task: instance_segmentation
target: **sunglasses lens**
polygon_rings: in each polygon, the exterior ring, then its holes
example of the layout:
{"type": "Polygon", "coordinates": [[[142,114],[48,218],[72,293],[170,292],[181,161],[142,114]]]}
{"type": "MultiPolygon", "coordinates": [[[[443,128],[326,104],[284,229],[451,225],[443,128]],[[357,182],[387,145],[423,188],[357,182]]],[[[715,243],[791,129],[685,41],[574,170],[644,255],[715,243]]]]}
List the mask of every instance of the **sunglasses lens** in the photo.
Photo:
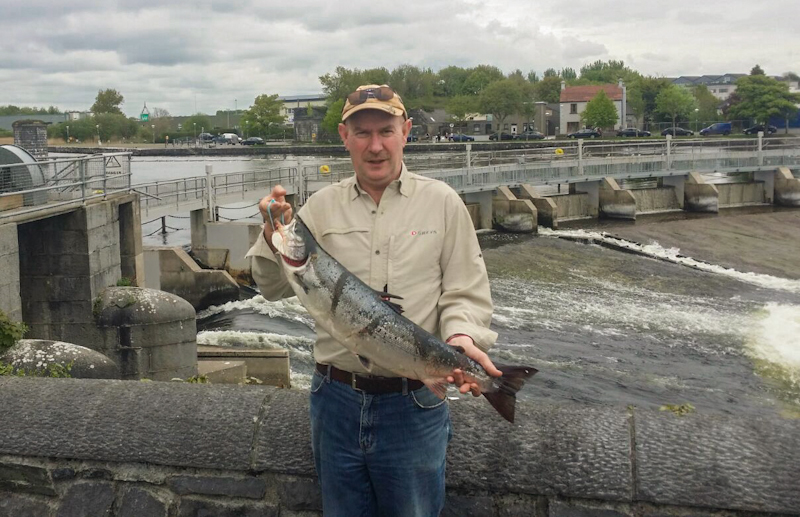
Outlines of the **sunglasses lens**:
{"type": "Polygon", "coordinates": [[[378,88],[373,88],[357,91],[350,94],[347,98],[351,105],[358,105],[364,103],[370,98],[374,98],[383,101],[391,100],[395,94],[391,88],[387,87],[380,87],[378,88]]]}

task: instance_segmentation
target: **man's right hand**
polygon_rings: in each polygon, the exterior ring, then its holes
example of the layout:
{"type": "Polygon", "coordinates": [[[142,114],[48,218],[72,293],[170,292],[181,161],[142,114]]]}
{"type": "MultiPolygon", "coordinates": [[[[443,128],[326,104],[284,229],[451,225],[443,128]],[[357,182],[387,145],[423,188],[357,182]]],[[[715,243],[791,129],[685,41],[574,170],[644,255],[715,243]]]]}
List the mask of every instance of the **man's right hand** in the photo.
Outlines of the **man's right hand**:
{"type": "Polygon", "coordinates": [[[273,228],[277,229],[284,224],[288,224],[292,218],[292,208],[285,198],[287,191],[280,185],[276,185],[269,194],[259,202],[259,210],[265,223],[263,232],[268,245],[273,252],[278,251],[273,247],[272,240],[273,228]],[[281,221],[281,216],[283,216],[283,224],[281,221]]]}

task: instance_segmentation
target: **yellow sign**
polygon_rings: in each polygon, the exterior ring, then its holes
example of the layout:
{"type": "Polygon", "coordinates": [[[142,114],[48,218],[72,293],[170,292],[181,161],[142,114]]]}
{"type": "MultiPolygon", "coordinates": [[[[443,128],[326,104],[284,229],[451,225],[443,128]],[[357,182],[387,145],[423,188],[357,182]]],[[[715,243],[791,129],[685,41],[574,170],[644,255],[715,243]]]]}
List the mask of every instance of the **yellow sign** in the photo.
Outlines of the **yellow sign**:
{"type": "Polygon", "coordinates": [[[330,167],[327,165],[323,165],[319,167],[319,172],[322,174],[329,174],[330,172],[330,167]]]}

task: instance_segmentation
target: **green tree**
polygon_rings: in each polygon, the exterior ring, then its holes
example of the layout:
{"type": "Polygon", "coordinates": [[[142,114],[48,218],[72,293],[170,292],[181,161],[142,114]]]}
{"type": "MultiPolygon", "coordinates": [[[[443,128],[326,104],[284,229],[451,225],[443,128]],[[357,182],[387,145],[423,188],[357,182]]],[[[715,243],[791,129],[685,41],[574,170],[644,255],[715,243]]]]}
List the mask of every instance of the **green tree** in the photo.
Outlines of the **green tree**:
{"type": "Polygon", "coordinates": [[[718,111],[720,103],[719,99],[711,93],[706,85],[697,85],[692,90],[696,103],[697,112],[696,115],[696,120],[704,122],[710,122],[715,121],[719,118],[718,111]]]}
{"type": "Polygon", "coordinates": [[[656,98],[663,89],[669,87],[672,83],[668,79],[650,76],[646,77],[640,76],[631,80],[630,84],[628,84],[628,99],[635,113],[647,123],[657,119],[656,98]]]}
{"type": "Polygon", "coordinates": [[[435,94],[444,97],[454,97],[463,94],[464,84],[470,72],[463,68],[455,66],[449,66],[440,70],[437,75],[435,94]]]}
{"type": "Polygon", "coordinates": [[[561,86],[561,79],[556,76],[546,76],[535,84],[535,97],[540,100],[549,103],[556,103],[560,102],[561,86]]]}
{"type": "Polygon", "coordinates": [[[330,135],[334,135],[338,134],[338,126],[341,121],[341,114],[345,101],[344,99],[339,99],[329,106],[321,123],[321,127],[330,135]]]}
{"type": "Polygon", "coordinates": [[[612,100],[608,96],[605,91],[601,89],[587,104],[580,116],[585,126],[589,127],[604,128],[613,127],[617,122],[619,118],[616,108],[612,100]]]}
{"type": "Polygon", "coordinates": [[[183,129],[192,131],[196,128],[198,136],[202,132],[210,132],[213,126],[210,117],[201,113],[196,113],[186,118],[182,124],[183,129]]]}
{"type": "Polygon", "coordinates": [[[452,98],[447,101],[445,108],[449,116],[450,121],[455,123],[457,126],[461,126],[466,122],[469,115],[478,111],[478,99],[474,96],[459,95],[452,98]]]}
{"type": "Polygon", "coordinates": [[[756,122],[767,124],[770,118],[779,116],[786,118],[797,111],[796,103],[800,103],[800,95],[789,92],[788,84],[763,75],[750,75],[738,79],[736,92],[737,102],[731,106],[728,113],[734,118],[752,119],[756,122]]]}
{"type": "Polygon", "coordinates": [[[253,105],[243,113],[241,120],[242,125],[248,135],[253,135],[265,137],[269,136],[282,127],[284,119],[281,113],[282,102],[277,94],[271,95],[262,94],[256,97],[253,105]]]}
{"type": "Polygon", "coordinates": [[[627,84],[631,82],[640,75],[636,72],[625,66],[623,61],[611,60],[606,62],[599,60],[580,68],[580,78],[600,84],[604,84],[617,83],[620,78],[627,84]]]}
{"type": "Polygon", "coordinates": [[[536,71],[531,70],[527,75],[527,78],[529,82],[533,84],[537,83],[540,79],[536,71]]]}
{"type": "Polygon", "coordinates": [[[673,127],[676,127],[676,121],[678,117],[687,117],[694,109],[696,104],[692,95],[684,88],[675,85],[671,85],[663,89],[658,95],[656,99],[656,110],[660,113],[667,115],[671,118],[673,127]]]}
{"type": "Polygon", "coordinates": [[[357,69],[351,70],[341,66],[337,66],[333,74],[329,73],[319,77],[319,80],[328,99],[328,103],[330,104],[340,99],[344,99],[359,86],[366,83],[361,82],[362,76],[361,72],[357,69]]]}
{"type": "Polygon", "coordinates": [[[761,68],[759,64],[757,64],[751,69],[750,74],[751,76],[760,75],[765,75],[765,71],[761,68]]]}
{"type": "Polygon", "coordinates": [[[461,93],[468,95],[478,95],[491,83],[504,80],[505,76],[499,68],[488,65],[479,65],[472,69],[465,81],[461,93]]]}
{"type": "Polygon", "coordinates": [[[112,114],[122,114],[120,107],[124,102],[124,98],[116,89],[108,89],[104,90],[99,90],[94,103],[89,110],[95,114],[107,113],[112,114]]]}
{"type": "Polygon", "coordinates": [[[479,107],[483,112],[492,114],[500,129],[506,117],[521,110],[523,99],[523,94],[522,87],[514,80],[505,79],[501,81],[497,81],[490,84],[484,89],[479,98],[479,107]]]}
{"type": "Polygon", "coordinates": [[[561,78],[567,81],[569,81],[577,79],[577,74],[575,70],[570,67],[566,67],[561,70],[560,74],[561,78]]]}

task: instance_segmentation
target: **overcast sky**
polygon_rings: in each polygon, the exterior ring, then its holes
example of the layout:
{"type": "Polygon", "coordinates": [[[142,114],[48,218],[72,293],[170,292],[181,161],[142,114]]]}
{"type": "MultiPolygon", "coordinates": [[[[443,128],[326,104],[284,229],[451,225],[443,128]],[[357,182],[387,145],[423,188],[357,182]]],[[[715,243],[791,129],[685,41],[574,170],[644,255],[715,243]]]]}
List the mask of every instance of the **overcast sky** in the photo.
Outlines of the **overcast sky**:
{"type": "Polygon", "coordinates": [[[223,0],[138,0],[134,1],[56,0],[0,0],[0,105],[57,106],[64,110],[86,110],[91,106],[99,89],[114,88],[124,95],[123,112],[137,117],[144,105],[166,109],[173,115],[188,115],[195,112],[213,113],[220,109],[247,108],[259,94],[313,94],[322,91],[318,77],[340,65],[349,68],[395,67],[403,63],[438,70],[449,65],[465,67],[491,63],[507,73],[517,69],[542,73],[546,68],[579,67],[595,60],[617,59],[645,74],[663,76],[746,73],[757,63],[771,76],[800,70],[800,32],[796,28],[799,0],[722,0],[577,0],[555,1],[511,0],[289,0],[277,1],[223,0]]]}

